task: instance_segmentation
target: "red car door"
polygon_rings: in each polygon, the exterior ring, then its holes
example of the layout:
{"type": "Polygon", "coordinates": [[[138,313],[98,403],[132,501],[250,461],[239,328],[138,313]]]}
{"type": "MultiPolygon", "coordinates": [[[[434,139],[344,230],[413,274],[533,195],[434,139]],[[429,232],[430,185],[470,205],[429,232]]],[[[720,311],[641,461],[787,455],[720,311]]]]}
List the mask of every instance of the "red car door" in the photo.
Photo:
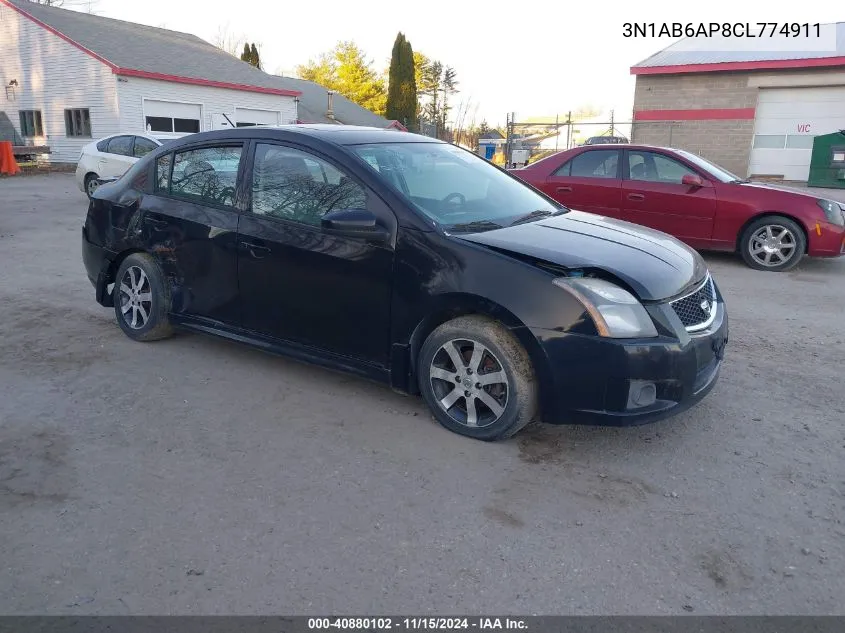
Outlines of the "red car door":
{"type": "Polygon", "coordinates": [[[539,186],[546,194],[570,208],[616,218],[622,218],[621,193],[621,153],[619,149],[587,149],[570,158],[548,176],[539,186]]]}
{"type": "Polygon", "coordinates": [[[694,246],[705,247],[712,237],[716,208],[715,186],[701,174],[681,161],[661,152],[631,149],[626,151],[627,157],[622,187],[623,219],[668,233],[694,246]],[[683,183],[685,175],[699,182],[701,186],[683,183]]]}

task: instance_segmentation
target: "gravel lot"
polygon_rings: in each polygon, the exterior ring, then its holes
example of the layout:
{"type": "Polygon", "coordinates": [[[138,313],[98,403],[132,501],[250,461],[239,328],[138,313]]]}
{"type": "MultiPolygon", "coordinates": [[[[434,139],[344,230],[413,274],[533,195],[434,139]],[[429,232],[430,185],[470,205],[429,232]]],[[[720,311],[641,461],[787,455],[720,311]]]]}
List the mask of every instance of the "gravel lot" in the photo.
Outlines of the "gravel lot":
{"type": "Polygon", "coordinates": [[[505,443],[487,444],[455,436],[436,424],[418,399],[398,395],[386,388],[200,335],[185,334],[154,344],[132,343],[117,327],[112,310],[98,307],[81,263],[79,234],[87,203],[68,174],[0,179],[0,614],[417,613],[617,614],[845,614],[845,468],[842,457],[845,444],[845,261],[807,260],[791,274],[753,272],[730,255],[707,255],[728,302],[733,334],[720,384],[696,409],[668,421],[631,429],[539,426],[505,443]]]}

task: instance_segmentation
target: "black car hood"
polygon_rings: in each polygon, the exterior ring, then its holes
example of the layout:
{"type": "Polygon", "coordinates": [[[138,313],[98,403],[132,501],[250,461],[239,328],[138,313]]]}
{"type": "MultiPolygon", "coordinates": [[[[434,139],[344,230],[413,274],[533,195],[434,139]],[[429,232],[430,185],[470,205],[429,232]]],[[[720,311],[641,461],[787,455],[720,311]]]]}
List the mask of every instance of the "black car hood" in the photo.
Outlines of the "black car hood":
{"type": "Polygon", "coordinates": [[[559,265],[569,269],[595,268],[604,270],[628,284],[642,301],[660,300],[674,296],[701,280],[706,274],[706,266],[699,254],[678,240],[664,233],[619,220],[583,212],[571,211],[566,214],[516,226],[477,233],[456,236],[465,240],[559,265]]]}

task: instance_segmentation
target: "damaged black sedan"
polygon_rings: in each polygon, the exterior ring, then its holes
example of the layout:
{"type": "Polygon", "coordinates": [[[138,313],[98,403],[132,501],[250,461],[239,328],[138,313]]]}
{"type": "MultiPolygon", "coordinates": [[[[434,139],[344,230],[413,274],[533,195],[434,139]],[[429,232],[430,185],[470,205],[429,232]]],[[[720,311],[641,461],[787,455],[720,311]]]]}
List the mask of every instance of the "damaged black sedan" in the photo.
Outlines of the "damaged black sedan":
{"type": "Polygon", "coordinates": [[[449,430],[483,440],[505,439],[536,418],[550,423],[639,424],[679,413],[701,399],[716,384],[728,335],[727,311],[717,285],[697,253],[668,235],[613,219],[567,209],[483,159],[453,145],[408,133],[347,126],[300,125],[244,128],[191,135],[149,153],[116,182],[102,185],[92,197],[82,234],[83,260],[98,303],[115,309],[118,324],[130,338],[142,342],[165,338],[177,327],[228,337],[270,351],[378,380],[402,392],[421,394],[438,420],[449,430]]]}

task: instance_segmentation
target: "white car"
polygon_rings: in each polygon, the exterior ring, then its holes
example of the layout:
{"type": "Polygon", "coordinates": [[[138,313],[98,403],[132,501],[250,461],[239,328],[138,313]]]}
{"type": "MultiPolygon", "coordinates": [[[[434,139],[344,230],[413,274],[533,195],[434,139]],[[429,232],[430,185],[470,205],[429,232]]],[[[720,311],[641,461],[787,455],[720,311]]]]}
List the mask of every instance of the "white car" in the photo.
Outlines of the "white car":
{"type": "Polygon", "coordinates": [[[186,134],[148,132],[140,134],[119,134],[108,136],[83,147],[76,170],[76,177],[79,188],[90,197],[99,185],[98,179],[115,179],[120,177],[136,162],[143,156],[169,141],[186,136],[186,134]]]}

